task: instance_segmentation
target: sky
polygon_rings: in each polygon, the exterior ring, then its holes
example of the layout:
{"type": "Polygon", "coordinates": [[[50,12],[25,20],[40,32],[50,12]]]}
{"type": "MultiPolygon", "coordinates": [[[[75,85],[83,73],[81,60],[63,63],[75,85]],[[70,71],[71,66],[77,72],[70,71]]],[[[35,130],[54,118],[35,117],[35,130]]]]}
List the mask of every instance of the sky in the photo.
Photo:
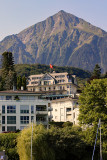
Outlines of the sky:
{"type": "Polygon", "coordinates": [[[61,10],[63,10],[74,15],[87,21],[88,22],[89,22],[95,26],[99,27],[106,31],[107,31],[107,0],[0,0],[0,42],[5,37],[13,34],[17,34],[21,31],[27,28],[32,25],[42,21],[51,16],[55,14],[61,10]]]}

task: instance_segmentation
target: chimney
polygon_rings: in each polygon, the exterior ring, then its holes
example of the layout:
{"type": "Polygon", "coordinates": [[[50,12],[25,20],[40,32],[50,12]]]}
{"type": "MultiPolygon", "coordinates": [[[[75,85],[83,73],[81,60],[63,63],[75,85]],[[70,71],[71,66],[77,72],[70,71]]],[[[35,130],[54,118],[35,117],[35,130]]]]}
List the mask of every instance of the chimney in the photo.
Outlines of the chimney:
{"type": "Polygon", "coordinates": [[[21,91],[25,90],[24,89],[23,85],[22,87],[21,85],[21,91]]]}

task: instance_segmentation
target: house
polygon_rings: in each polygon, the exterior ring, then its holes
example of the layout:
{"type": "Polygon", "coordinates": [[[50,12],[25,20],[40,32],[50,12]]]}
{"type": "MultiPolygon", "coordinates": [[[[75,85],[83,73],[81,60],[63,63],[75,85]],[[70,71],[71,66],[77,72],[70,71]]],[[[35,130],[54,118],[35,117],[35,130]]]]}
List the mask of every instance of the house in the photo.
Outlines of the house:
{"type": "Polygon", "coordinates": [[[52,120],[56,122],[67,122],[67,121],[71,122],[76,125],[78,125],[78,121],[79,109],[78,101],[78,97],[67,97],[65,98],[53,100],[51,102],[52,112],[51,114],[53,115],[52,120]]]}
{"type": "Polygon", "coordinates": [[[39,92],[25,91],[21,90],[21,91],[14,90],[11,90],[7,91],[0,91],[0,133],[5,132],[20,130],[21,130],[29,125],[32,121],[36,124],[40,124],[41,123],[48,128],[48,110],[51,110],[51,104],[49,100],[44,100],[40,99],[40,94],[39,92]]]}
{"type": "Polygon", "coordinates": [[[52,100],[62,98],[70,96],[68,95],[72,96],[77,93],[77,87],[78,89],[76,77],[75,75],[68,74],[67,72],[61,73],[56,73],[55,71],[51,73],[49,73],[34,75],[29,76],[28,80],[27,89],[29,91],[40,92],[42,94],[42,98],[44,98],[52,100]]]}

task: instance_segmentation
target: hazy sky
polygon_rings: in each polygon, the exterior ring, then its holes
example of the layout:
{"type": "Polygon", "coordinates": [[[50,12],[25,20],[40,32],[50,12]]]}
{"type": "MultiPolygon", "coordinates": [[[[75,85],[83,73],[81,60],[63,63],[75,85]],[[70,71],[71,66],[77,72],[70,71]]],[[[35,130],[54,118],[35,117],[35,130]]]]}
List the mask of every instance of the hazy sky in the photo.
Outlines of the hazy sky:
{"type": "Polygon", "coordinates": [[[58,11],[63,10],[67,12],[75,15],[89,22],[94,25],[103,29],[106,31],[107,31],[107,0],[0,0],[0,40],[1,40],[5,37],[12,34],[16,34],[23,30],[24,29],[38,22],[42,21],[58,12],[58,11]]]}

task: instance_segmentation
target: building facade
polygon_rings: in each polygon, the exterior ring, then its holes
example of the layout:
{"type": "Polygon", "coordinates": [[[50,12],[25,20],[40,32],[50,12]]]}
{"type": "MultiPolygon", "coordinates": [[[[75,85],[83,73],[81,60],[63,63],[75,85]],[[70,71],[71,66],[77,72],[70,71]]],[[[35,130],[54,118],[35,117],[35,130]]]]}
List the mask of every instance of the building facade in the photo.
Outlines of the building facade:
{"type": "Polygon", "coordinates": [[[51,106],[50,101],[44,100],[39,99],[40,94],[38,93],[26,91],[1,91],[0,94],[0,133],[5,132],[12,131],[21,130],[29,125],[32,121],[36,124],[40,124],[41,122],[44,126],[48,127],[48,111],[51,110],[50,107],[51,106]]]}
{"type": "Polygon", "coordinates": [[[79,120],[78,122],[79,109],[78,100],[77,96],[76,98],[69,97],[71,98],[68,97],[66,98],[59,99],[53,100],[51,101],[52,111],[52,120],[56,122],[67,122],[67,121],[71,122],[75,125],[78,125],[79,120]]]}
{"type": "Polygon", "coordinates": [[[52,72],[52,73],[41,74],[37,75],[33,75],[29,76],[28,80],[28,84],[27,87],[28,91],[41,92],[41,93],[43,97],[48,99],[49,98],[51,100],[59,98],[67,97],[68,95],[72,95],[76,94],[78,86],[77,85],[76,76],[74,75],[68,74],[67,72],[61,73],[52,72]]]}

